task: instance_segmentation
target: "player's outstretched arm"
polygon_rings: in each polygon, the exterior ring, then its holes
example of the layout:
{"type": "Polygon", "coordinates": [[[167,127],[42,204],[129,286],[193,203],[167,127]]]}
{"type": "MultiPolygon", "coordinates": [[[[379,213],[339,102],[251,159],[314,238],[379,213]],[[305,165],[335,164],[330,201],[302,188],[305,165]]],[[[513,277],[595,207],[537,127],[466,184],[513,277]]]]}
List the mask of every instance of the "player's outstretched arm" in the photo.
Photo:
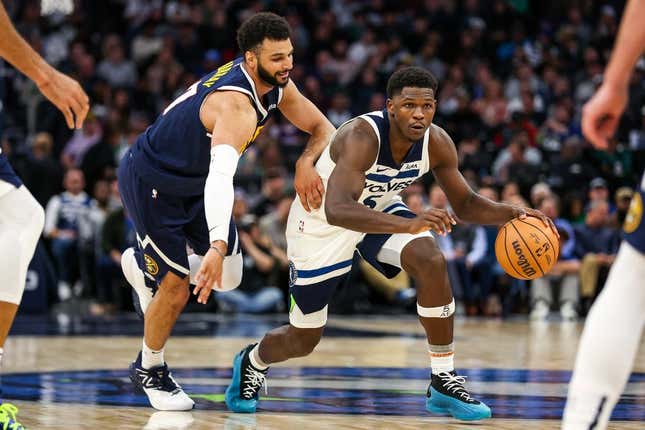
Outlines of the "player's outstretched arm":
{"type": "Polygon", "coordinates": [[[17,32],[12,24],[2,3],[0,1],[0,56],[6,60],[36,83],[43,95],[49,100],[62,112],[69,128],[81,128],[89,109],[89,98],[77,82],[53,68],[37,53],[29,45],[17,32]]]}
{"type": "Polygon", "coordinates": [[[610,60],[604,75],[603,83],[596,93],[584,106],[582,118],[582,129],[585,136],[594,146],[600,149],[606,149],[608,141],[614,134],[628,99],[628,87],[631,75],[636,62],[645,50],[645,26],[643,22],[645,18],[645,0],[630,0],[625,9],[619,31],[610,60]]]}
{"type": "Polygon", "coordinates": [[[318,209],[322,202],[324,187],[321,179],[315,169],[314,165],[327,144],[335,129],[329,121],[314,104],[300,93],[293,82],[289,81],[284,90],[283,98],[278,107],[288,120],[301,130],[311,135],[307,145],[296,164],[296,171],[294,181],[294,187],[305,210],[318,209]]]}
{"type": "Polygon", "coordinates": [[[336,163],[328,182],[328,188],[325,203],[325,213],[330,224],[356,231],[367,233],[417,233],[431,229],[438,232],[446,232],[453,221],[446,211],[436,210],[413,219],[409,219],[372,210],[358,201],[363,191],[365,183],[365,173],[375,161],[377,155],[378,145],[377,139],[371,127],[363,119],[358,119],[341,128],[334,138],[331,150],[332,158],[336,163]]]}
{"type": "Polygon", "coordinates": [[[494,202],[476,193],[468,184],[458,168],[458,159],[455,146],[449,135],[440,127],[433,125],[431,129],[430,158],[432,164],[431,168],[438,183],[444,191],[457,217],[466,222],[487,225],[501,225],[515,217],[533,216],[541,219],[545,226],[552,228],[557,236],[557,230],[550,219],[540,212],[534,209],[494,202]]]}
{"type": "Polygon", "coordinates": [[[199,271],[196,277],[198,282],[193,293],[198,296],[198,303],[206,303],[215,284],[221,287],[222,264],[226,254],[230,221],[234,198],[233,178],[236,170],[240,154],[254,134],[257,118],[247,96],[240,92],[214,92],[205,101],[200,112],[200,118],[207,129],[212,129],[210,166],[204,190],[205,215],[209,231],[210,248],[204,257],[199,271]]]}

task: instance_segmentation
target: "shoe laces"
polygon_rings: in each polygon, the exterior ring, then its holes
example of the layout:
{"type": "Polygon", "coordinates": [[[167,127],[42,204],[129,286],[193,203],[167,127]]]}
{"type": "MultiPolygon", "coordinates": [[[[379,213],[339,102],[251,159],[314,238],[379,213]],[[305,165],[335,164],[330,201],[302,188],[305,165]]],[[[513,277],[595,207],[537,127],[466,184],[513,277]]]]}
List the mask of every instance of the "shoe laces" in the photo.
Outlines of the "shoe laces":
{"type": "Polygon", "coordinates": [[[265,390],[265,394],[268,394],[268,390],[266,382],[266,372],[259,371],[255,369],[249,365],[246,369],[245,375],[244,386],[242,393],[242,397],[247,400],[252,398],[256,395],[260,388],[264,385],[265,390]]]}
{"type": "Polygon", "coordinates": [[[466,376],[460,376],[445,371],[438,374],[441,379],[446,390],[450,391],[459,396],[466,401],[472,400],[470,395],[463,386],[466,381],[466,376]]]}
{"type": "Polygon", "coordinates": [[[18,412],[18,408],[12,404],[6,403],[2,403],[0,406],[0,430],[24,430],[24,428],[17,420],[16,415],[18,412]]]}

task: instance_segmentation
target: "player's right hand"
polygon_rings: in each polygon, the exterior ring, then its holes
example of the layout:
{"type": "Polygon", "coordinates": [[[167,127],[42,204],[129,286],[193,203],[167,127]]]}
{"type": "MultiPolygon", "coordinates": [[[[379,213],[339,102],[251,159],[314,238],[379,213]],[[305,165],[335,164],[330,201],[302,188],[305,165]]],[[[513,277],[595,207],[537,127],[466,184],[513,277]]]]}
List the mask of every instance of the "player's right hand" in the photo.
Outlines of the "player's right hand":
{"type": "Polygon", "coordinates": [[[450,233],[452,229],[452,225],[456,225],[456,222],[452,215],[445,209],[437,209],[433,208],[425,211],[420,215],[410,220],[408,232],[411,234],[416,234],[424,231],[431,230],[438,234],[443,235],[450,233]]]}
{"type": "Polygon", "coordinates": [[[199,270],[196,276],[197,284],[193,292],[193,294],[198,296],[197,301],[199,303],[206,304],[213,288],[216,284],[219,288],[223,288],[221,284],[223,264],[223,257],[214,249],[210,248],[204,257],[199,270]]]}
{"type": "Polygon", "coordinates": [[[627,86],[615,86],[605,82],[584,106],[582,113],[582,131],[586,138],[598,149],[606,149],[609,141],[614,134],[619,123],[620,118],[625,108],[628,98],[628,91],[627,86]]]}
{"type": "Polygon", "coordinates": [[[89,98],[77,81],[58,71],[52,68],[47,80],[38,84],[38,88],[46,98],[50,101],[62,112],[65,117],[67,125],[71,129],[75,128],[79,129],[81,128],[89,110],[89,98]]]}

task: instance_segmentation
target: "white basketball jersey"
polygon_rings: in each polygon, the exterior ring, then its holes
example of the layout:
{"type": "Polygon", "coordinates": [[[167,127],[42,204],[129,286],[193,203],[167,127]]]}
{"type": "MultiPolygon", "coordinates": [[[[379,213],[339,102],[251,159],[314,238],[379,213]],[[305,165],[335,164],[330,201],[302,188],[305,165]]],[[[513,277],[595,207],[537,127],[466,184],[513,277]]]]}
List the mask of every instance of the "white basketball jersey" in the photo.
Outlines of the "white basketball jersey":
{"type": "MultiPolygon", "coordinates": [[[[376,210],[389,212],[386,206],[408,186],[417,179],[430,170],[428,145],[429,129],[424,135],[423,139],[416,142],[411,147],[399,166],[393,159],[389,139],[389,122],[386,110],[372,112],[356,117],[366,120],[372,127],[378,139],[379,147],[377,158],[370,168],[366,172],[366,180],[363,192],[358,201],[366,206],[376,210]]],[[[330,154],[331,143],[325,149],[316,164],[316,168],[325,185],[335,166],[330,154]]]]}

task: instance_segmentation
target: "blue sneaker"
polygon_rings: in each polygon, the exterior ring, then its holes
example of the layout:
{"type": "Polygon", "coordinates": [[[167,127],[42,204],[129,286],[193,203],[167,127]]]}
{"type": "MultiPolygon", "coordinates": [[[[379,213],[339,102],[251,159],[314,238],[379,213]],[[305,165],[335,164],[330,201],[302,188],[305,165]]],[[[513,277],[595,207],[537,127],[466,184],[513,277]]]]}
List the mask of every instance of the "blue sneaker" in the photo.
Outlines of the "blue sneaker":
{"type": "Polygon", "coordinates": [[[470,395],[463,385],[465,382],[465,377],[457,376],[454,371],[451,372],[441,372],[439,375],[431,374],[431,383],[428,389],[426,403],[426,408],[430,413],[451,415],[456,419],[468,421],[480,420],[492,417],[491,409],[484,403],[474,399],[470,395]]]}
{"type": "Polygon", "coordinates": [[[129,376],[136,389],[145,393],[153,407],[158,410],[169,411],[185,411],[194,408],[194,401],[188,396],[174,379],[169,370],[167,364],[149,369],[143,369],[141,362],[142,355],[140,351],[137,358],[130,366],[129,369],[129,376]]]}
{"type": "Polygon", "coordinates": [[[18,408],[12,404],[0,402],[0,430],[25,430],[25,427],[18,422],[16,416],[18,412],[18,408]]]}
{"type": "Polygon", "coordinates": [[[264,384],[268,368],[264,370],[259,370],[253,367],[248,356],[256,344],[251,344],[237,354],[234,359],[233,364],[233,372],[231,384],[227,388],[225,394],[225,401],[229,410],[239,413],[255,413],[259,397],[259,391],[264,384]]]}

